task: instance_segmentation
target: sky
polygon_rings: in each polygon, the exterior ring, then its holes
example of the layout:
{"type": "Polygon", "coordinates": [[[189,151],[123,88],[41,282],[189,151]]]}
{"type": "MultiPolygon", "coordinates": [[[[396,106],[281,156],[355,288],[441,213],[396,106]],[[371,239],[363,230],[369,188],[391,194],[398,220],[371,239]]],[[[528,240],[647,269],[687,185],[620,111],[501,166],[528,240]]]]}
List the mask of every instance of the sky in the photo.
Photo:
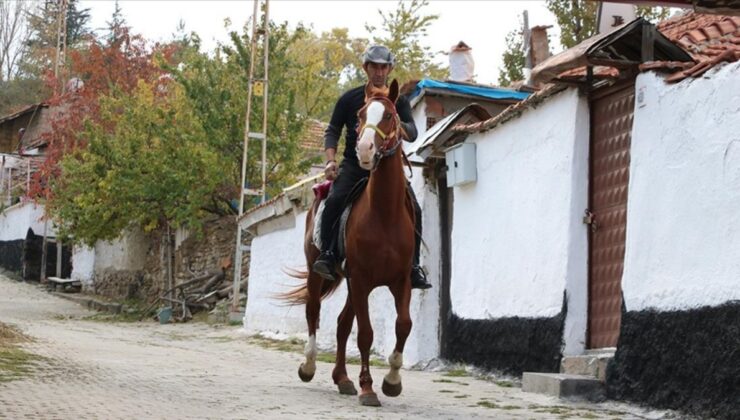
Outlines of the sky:
{"type": "MultiPolygon", "coordinates": [[[[475,63],[476,82],[496,85],[507,33],[519,26],[519,16],[524,10],[528,10],[530,26],[552,25],[551,48],[554,52],[560,51],[557,35],[555,17],[547,10],[543,1],[509,1],[431,0],[428,6],[422,9],[424,14],[438,14],[440,18],[433,22],[421,44],[431,47],[431,51],[449,51],[450,47],[462,40],[471,47],[475,63]]],[[[169,1],[155,0],[146,1],[120,0],[119,5],[124,17],[135,33],[139,33],[153,41],[168,40],[176,30],[179,21],[183,21],[187,32],[195,31],[202,38],[204,48],[209,50],[215,47],[217,41],[227,41],[227,31],[224,26],[224,20],[229,17],[233,28],[241,28],[247,19],[251,19],[253,0],[212,0],[169,1]]],[[[327,31],[335,27],[347,27],[351,36],[369,38],[369,34],[365,29],[365,22],[378,27],[382,22],[378,9],[392,11],[397,5],[397,0],[351,1],[270,0],[270,18],[276,22],[288,22],[292,28],[300,22],[319,32],[327,31]]],[[[110,19],[114,9],[114,2],[110,0],[81,0],[79,8],[90,8],[92,28],[103,28],[110,19]]],[[[446,56],[437,55],[435,61],[447,65],[446,56]]]]}

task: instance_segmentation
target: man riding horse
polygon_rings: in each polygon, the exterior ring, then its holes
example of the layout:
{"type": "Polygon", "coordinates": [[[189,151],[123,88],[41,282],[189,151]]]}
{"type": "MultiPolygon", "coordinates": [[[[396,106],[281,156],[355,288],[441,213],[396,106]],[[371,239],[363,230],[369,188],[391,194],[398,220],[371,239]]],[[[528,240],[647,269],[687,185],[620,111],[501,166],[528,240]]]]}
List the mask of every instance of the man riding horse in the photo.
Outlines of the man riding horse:
{"type": "MultiPolygon", "coordinates": [[[[369,176],[369,171],[360,168],[355,148],[357,143],[358,111],[365,105],[365,84],[345,92],[337,101],[329,124],[324,135],[325,152],[327,160],[325,169],[326,179],[334,181],[326,201],[321,221],[321,253],[313,265],[313,271],[328,281],[336,281],[336,267],[338,263],[335,251],[337,236],[337,222],[353,188],[360,180],[369,176]],[[343,127],[346,128],[344,157],[337,171],[336,152],[343,127]]],[[[368,78],[368,82],[376,87],[385,87],[396,59],[386,46],[374,45],[368,48],[363,55],[363,68],[368,78]]],[[[415,244],[411,283],[412,288],[425,289],[432,287],[419,263],[422,226],[421,209],[410,185],[406,185],[414,203],[415,217],[415,244]]],[[[417,130],[413,119],[409,100],[404,96],[400,96],[395,105],[403,130],[407,137],[403,139],[412,143],[417,138],[417,130]]]]}

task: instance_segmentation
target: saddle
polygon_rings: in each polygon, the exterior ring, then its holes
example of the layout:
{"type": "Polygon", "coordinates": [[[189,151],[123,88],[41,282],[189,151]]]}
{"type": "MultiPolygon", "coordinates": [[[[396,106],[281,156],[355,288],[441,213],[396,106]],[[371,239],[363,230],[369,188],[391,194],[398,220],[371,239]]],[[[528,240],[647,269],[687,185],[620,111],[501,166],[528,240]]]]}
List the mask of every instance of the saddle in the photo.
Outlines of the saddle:
{"type": "MultiPolygon", "coordinates": [[[[363,177],[355,184],[345,200],[339,219],[335,221],[336,226],[337,237],[332,239],[335,241],[336,256],[338,260],[342,262],[343,269],[346,269],[345,265],[346,251],[346,227],[353,204],[362,193],[368,184],[369,177],[363,177]]],[[[316,247],[322,250],[322,245],[320,236],[321,228],[321,221],[325,203],[325,200],[329,193],[333,181],[325,181],[321,183],[314,185],[312,189],[316,198],[321,201],[314,217],[313,241],[316,247]]]]}

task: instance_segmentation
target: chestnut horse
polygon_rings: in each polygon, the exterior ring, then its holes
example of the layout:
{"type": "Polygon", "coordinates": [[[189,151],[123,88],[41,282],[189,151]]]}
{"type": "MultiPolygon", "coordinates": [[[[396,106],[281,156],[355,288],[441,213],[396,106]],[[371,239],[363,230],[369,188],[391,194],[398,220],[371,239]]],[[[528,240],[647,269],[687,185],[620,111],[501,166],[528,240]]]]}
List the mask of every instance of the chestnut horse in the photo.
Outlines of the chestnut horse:
{"type": "MultiPolygon", "coordinates": [[[[346,303],[338,318],[336,360],[332,377],[341,394],[356,395],[357,391],[347,373],[345,363],[346,344],[356,316],[358,327],[358,346],[361,354],[360,389],[359,401],[362,405],[379,406],[380,402],[372,387],[373,383],[369,368],[370,351],[373,340],[373,333],[368,310],[368,296],[378,286],[388,286],[394,298],[397,316],[396,323],[396,344],[393,352],[389,357],[390,371],[384,378],[382,389],[385,395],[395,397],[401,393],[402,387],[399,371],[403,364],[402,353],[412,325],[409,308],[411,292],[410,277],[414,244],[414,210],[407,188],[400,148],[402,129],[395,105],[399,92],[397,80],[393,80],[389,88],[378,89],[369,84],[365,89],[366,104],[358,113],[359,122],[357,152],[361,167],[371,171],[367,187],[354,203],[346,225],[346,271],[339,275],[347,277],[348,293],[346,303]]],[[[342,280],[327,281],[311,270],[319,251],[313,241],[314,217],[321,201],[317,198],[307,216],[304,249],[309,272],[297,277],[305,279],[307,283],[281,296],[285,300],[298,304],[305,304],[308,329],[308,340],[305,351],[306,361],[299,366],[299,377],[306,383],[313,378],[316,368],[316,332],[318,328],[321,300],[336,290],[342,280]]]]}

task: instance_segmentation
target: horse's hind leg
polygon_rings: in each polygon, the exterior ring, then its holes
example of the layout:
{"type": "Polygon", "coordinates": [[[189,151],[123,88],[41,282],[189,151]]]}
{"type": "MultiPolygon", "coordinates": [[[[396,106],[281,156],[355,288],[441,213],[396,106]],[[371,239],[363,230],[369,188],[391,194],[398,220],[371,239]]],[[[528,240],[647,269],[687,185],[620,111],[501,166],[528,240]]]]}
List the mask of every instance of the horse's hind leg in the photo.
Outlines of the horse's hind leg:
{"type": "Polygon", "coordinates": [[[338,318],[337,332],[336,335],[337,341],[336,360],[334,369],[332,375],[334,382],[338,387],[340,394],[351,395],[357,395],[357,391],[353,383],[348,377],[346,369],[346,347],[348,338],[351,332],[355,316],[354,310],[352,306],[350,295],[348,294],[345,305],[338,318]]]}
{"type": "Polygon", "coordinates": [[[316,274],[310,272],[307,281],[308,292],[309,296],[305,306],[308,329],[308,342],[306,343],[305,350],[306,361],[299,366],[298,373],[300,379],[304,382],[308,382],[313,379],[316,369],[316,359],[317,353],[316,336],[316,332],[319,326],[319,321],[321,298],[322,279],[316,274]]]}
{"type": "Polygon", "coordinates": [[[388,361],[390,366],[390,371],[384,378],[382,389],[383,393],[388,396],[393,397],[400,395],[402,388],[400,369],[403,364],[403,352],[407,338],[410,333],[412,323],[409,310],[411,293],[410,288],[406,283],[398,286],[391,290],[394,296],[397,314],[396,327],[396,345],[393,352],[389,357],[388,361]]]}

